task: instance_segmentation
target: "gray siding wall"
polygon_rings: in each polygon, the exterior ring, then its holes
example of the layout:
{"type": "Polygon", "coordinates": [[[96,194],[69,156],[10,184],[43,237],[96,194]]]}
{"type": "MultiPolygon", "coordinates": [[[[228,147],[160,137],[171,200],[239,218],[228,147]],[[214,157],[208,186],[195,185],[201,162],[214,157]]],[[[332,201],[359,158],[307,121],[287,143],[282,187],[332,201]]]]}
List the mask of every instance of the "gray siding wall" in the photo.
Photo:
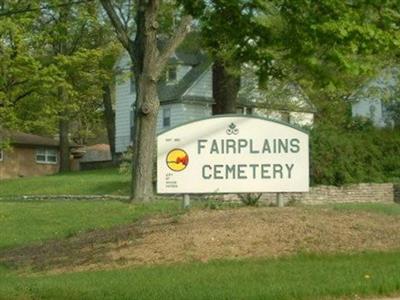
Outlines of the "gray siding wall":
{"type": "Polygon", "coordinates": [[[189,103],[185,103],[184,105],[185,121],[188,122],[193,120],[200,119],[208,117],[212,115],[212,109],[211,105],[205,104],[189,103]]]}
{"type": "Polygon", "coordinates": [[[166,104],[161,105],[158,115],[157,126],[157,133],[164,130],[174,127],[185,122],[185,120],[184,107],[182,103],[176,103],[172,104],[166,104]],[[169,127],[163,127],[163,111],[166,109],[170,109],[170,115],[171,119],[169,127]]]}
{"type": "Polygon", "coordinates": [[[210,67],[206,72],[204,72],[194,84],[185,92],[184,96],[186,96],[207,97],[212,98],[212,72],[210,67]]]}
{"type": "Polygon", "coordinates": [[[382,110],[382,105],[380,100],[376,98],[370,97],[372,98],[367,98],[360,101],[352,105],[352,115],[355,116],[361,116],[366,117],[372,120],[375,126],[379,127],[383,127],[385,126],[385,122],[382,110]]]}
{"type": "Polygon", "coordinates": [[[361,116],[366,117],[372,120],[375,126],[379,127],[383,127],[387,125],[387,117],[383,108],[385,99],[384,94],[388,94],[395,89],[399,82],[400,69],[397,67],[391,67],[384,70],[375,78],[366,83],[359,91],[353,99],[356,102],[352,104],[352,116],[361,116]]]}
{"type": "Polygon", "coordinates": [[[205,118],[211,116],[212,111],[211,106],[206,104],[188,103],[176,103],[172,104],[161,105],[158,117],[157,128],[157,133],[190,121],[205,118]],[[171,127],[163,127],[163,109],[170,109],[171,115],[171,127]]]}
{"type": "Polygon", "coordinates": [[[119,81],[117,78],[116,91],[115,121],[116,123],[116,152],[119,153],[126,151],[130,143],[130,129],[132,104],[134,103],[135,99],[135,93],[131,93],[131,90],[129,76],[125,74],[120,76],[119,81]]]}
{"type": "MultiPolygon", "coordinates": [[[[134,90],[131,92],[129,71],[130,67],[130,57],[125,53],[115,67],[123,71],[123,74],[119,75],[117,79],[116,90],[116,103],[115,107],[116,119],[116,152],[119,153],[125,152],[131,143],[130,135],[132,106],[136,96],[134,90]]],[[[157,126],[157,132],[169,129],[163,127],[163,109],[170,109],[170,128],[174,127],[192,120],[206,117],[211,115],[211,107],[206,104],[194,104],[174,103],[172,104],[162,104],[158,115],[157,126]]],[[[203,96],[212,97],[211,69],[197,80],[188,91],[193,96],[203,96]]],[[[191,70],[192,66],[181,65],[177,65],[177,81],[181,79],[191,70]]]]}

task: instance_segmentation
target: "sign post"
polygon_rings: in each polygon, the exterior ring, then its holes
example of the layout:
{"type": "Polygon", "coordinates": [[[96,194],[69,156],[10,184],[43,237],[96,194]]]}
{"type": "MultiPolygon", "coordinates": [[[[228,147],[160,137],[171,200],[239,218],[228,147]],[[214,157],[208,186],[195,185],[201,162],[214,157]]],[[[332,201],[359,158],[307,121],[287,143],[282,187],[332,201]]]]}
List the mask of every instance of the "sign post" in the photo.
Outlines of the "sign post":
{"type": "Polygon", "coordinates": [[[185,124],[159,134],[157,138],[158,151],[157,156],[157,191],[161,194],[184,194],[184,206],[190,202],[188,194],[217,193],[250,193],[273,192],[306,192],[309,188],[309,141],[308,134],[302,130],[283,123],[251,116],[233,115],[222,115],[192,122],[185,124]]]}
{"type": "Polygon", "coordinates": [[[184,209],[188,209],[190,206],[190,195],[188,194],[184,194],[183,197],[182,204],[182,208],[184,209]]]}

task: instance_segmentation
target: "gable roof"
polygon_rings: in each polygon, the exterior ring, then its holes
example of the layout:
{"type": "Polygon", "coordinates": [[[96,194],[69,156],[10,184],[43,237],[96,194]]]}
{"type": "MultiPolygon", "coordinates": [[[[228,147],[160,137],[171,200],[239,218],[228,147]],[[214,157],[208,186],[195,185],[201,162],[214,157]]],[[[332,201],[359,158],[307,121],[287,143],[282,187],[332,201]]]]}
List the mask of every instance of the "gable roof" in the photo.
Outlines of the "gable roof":
{"type": "Polygon", "coordinates": [[[20,132],[15,132],[7,130],[0,130],[0,142],[5,141],[10,141],[11,144],[17,145],[21,145],[44,146],[56,147],[60,146],[58,141],[51,138],[37,135],[24,133],[20,132]]]}
{"type": "Polygon", "coordinates": [[[270,90],[258,87],[258,86],[251,91],[246,90],[245,88],[241,88],[239,94],[238,103],[244,106],[283,111],[301,112],[310,113],[315,113],[317,110],[314,104],[310,100],[308,96],[298,84],[294,82],[285,83],[277,82],[276,86],[270,87],[270,90]]]}
{"type": "Polygon", "coordinates": [[[161,103],[178,101],[185,100],[183,96],[188,89],[207,71],[211,64],[211,60],[207,56],[203,54],[192,55],[188,54],[185,58],[186,60],[189,56],[193,56],[190,58],[192,62],[196,61],[198,64],[193,65],[189,72],[185,73],[184,77],[175,84],[168,84],[164,82],[160,82],[158,85],[158,93],[161,103]]]}
{"type": "Polygon", "coordinates": [[[85,152],[84,156],[81,158],[80,162],[92,162],[109,161],[113,158],[111,156],[110,145],[108,144],[95,144],[97,145],[88,146],[83,149],[85,152]]]}

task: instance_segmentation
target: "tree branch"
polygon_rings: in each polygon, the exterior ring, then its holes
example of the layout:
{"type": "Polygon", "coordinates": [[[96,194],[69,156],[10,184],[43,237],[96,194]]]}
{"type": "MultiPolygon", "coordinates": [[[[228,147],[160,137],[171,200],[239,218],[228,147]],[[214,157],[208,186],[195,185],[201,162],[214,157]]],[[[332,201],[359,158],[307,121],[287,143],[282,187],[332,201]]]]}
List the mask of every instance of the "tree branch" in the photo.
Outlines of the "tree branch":
{"type": "Polygon", "coordinates": [[[32,90],[29,90],[18,96],[12,101],[13,106],[15,107],[18,102],[24,98],[30,95],[34,92],[36,91],[34,89],[30,89],[32,90]]]}
{"type": "MultiPolygon", "coordinates": [[[[161,51],[157,61],[158,70],[162,70],[165,66],[167,64],[168,60],[182,41],[183,41],[187,34],[190,30],[190,25],[192,21],[192,16],[188,15],[184,16],[177,30],[176,31],[174,36],[170,38],[170,39],[166,44],[166,45],[161,51]]],[[[162,72],[158,71],[156,75],[157,79],[160,75],[161,73],[162,72]]]]}
{"type": "Polygon", "coordinates": [[[131,48],[132,41],[129,37],[127,32],[125,29],[124,25],[114,9],[113,5],[110,0],[100,0],[101,3],[116,31],[117,37],[118,39],[126,50],[130,51],[130,46],[131,48]]]}

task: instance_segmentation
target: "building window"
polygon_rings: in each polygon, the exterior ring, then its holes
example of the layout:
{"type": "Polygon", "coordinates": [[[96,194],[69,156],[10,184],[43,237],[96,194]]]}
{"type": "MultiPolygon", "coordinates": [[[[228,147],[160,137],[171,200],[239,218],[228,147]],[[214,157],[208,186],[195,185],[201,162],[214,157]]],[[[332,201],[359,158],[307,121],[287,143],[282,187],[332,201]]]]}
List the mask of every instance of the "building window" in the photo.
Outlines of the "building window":
{"type": "Polygon", "coordinates": [[[288,123],[290,123],[290,113],[285,111],[283,112],[281,112],[281,121],[288,123]]]}
{"type": "Polygon", "coordinates": [[[170,127],[171,123],[171,109],[169,108],[164,108],[163,111],[163,125],[164,129],[166,127],[170,127]]]}
{"type": "Polygon", "coordinates": [[[236,113],[239,114],[246,114],[244,112],[244,108],[242,107],[237,107],[236,109],[236,113]]]}
{"type": "Polygon", "coordinates": [[[166,71],[165,76],[165,81],[168,83],[173,83],[177,81],[177,66],[169,66],[166,71]]]}
{"type": "Polygon", "coordinates": [[[52,164],[56,164],[57,162],[57,151],[56,149],[39,148],[36,152],[36,162],[39,163],[52,164]]]}
{"type": "Polygon", "coordinates": [[[3,161],[4,157],[4,154],[2,149],[0,149],[0,161],[3,161]]]}

